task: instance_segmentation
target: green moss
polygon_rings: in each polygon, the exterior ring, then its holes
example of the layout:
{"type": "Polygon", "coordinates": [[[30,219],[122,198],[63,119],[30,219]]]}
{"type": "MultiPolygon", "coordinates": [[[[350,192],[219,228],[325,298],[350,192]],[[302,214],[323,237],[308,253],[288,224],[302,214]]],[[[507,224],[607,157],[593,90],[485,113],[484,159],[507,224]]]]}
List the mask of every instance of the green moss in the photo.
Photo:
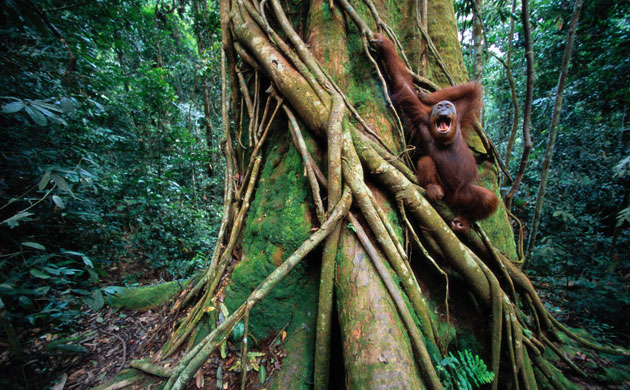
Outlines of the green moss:
{"type": "Polygon", "coordinates": [[[622,369],[614,367],[608,367],[604,369],[604,374],[597,377],[602,381],[608,383],[619,383],[627,381],[630,381],[630,373],[627,368],[627,367],[622,369]]]}
{"type": "MultiPolygon", "coordinates": [[[[291,143],[286,129],[278,129],[270,137],[258,189],[253,200],[242,237],[243,247],[243,259],[235,268],[226,292],[226,305],[231,312],[241,305],[253,290],[283,261],[301,245],[311,234],[310,186],[303,174],[304,170],[301,158],[291,143]]],[[[311,309],[317,306],[317,278],[318,267],[309,267],[309,260],[305,259],[283,280],[275,287],[269,295],[252,310],[249,321],[249,329],[257,339],[267,337],[271,331],[277,331],[289,325],[286,331],[290,334],[303,326],[314,329],[316,312],[311,309]]]]}
{"type": "MultiPolygon", "coordinates": [[[[449,0],[436,0],[428,3],[428,32],[436,48],[437,47],[446,67],[451,73],[457,84],[465,81],[469,78],[463,63],[462,52],[457,33],[457,27],[455,21],[453,2],[449,0]]],[[[428,76],[440,85],[444,86],[449,85],[448,81],[433,55],[429,55],[428,76]]]]}
{"type": "Polygon", "coordinates": [[[322,1],[322,6],[321,8],[322,14],[324,21],[332,21],[332,11],[330,7],[329,3],[324,1],[323,3],[322,1]]]}
{"type": "Polygon", "coordinates": [[[396,1],[390,1],[386,3],[387,9],[387,16],[389,19],[389,24],[392,25],[398,26],[399,28],[404,27],[407,23],[404,22],[401,11],[401,3],[404,2],[396,1]]]}
{"type": "Polygon", "coordinates": [[[275,389],[308,390],[312,388],[313,358],[313,354],[315,343],[315,335],[311,332],[304,332],[299,329],[289,335],[280,349],[291,352],[282,361],[282,370],[276,372],[271,380],[271,384],[266,388],[275,389]]]}
{"type": "Polygon", "coordinates": [[[108,298],[108,304],[114,307],[118,307],[136,310],[147,310],[161,306],[176,294],[184,289],[190,281],[173,281],[155,285],[141,287],[125,288],[108,298]]]}
{"type": "Polygon", "coordinates": [[[111,380],[94,388],[94,390],[104,390],[114,388],[121,388],[125,386],[117,386],[117,384],[128,383],[135,383],[141,380],[146,377],[144,374],[137,370],[133,369],[124,369],[111,380]]]}
{"type": "MultiPolygon", "coordinates": [[[[371,76],[374,71],[372,63],[368,61],[348,61],[346,64],[346,72],[348,76],[348,90],[346,94],[350,99],[358,110],[369,100],[374,99],[375,91],[375,85],[371,76]],[[364,83],[369,82],[369,84],[364,83]]],[[[358,32],[356,30],[354,34],[348,34],[348,39],[347,41],[349,58],[361,58],[365,55],[363,43],[358,32]]]]}
{"type": "Polygon", "coordinates": [[[195,329],[194,337],[194,341],[193,345],[197,345],[202,340],[215,328],[214,323],[215,325],[217,319],[216,310],[205,315],[200,323],[195,329]]]}
{"type": "Polygon", "coordinates": [[[385,210],[388,220],[393,228],[396,236],[403,246],[405,242],[403,236],[403,224],[398,215],[397,211],[391,209],[385,210]]]}
{"type": "MultiPolygon", "coordinates": [[[[483,345],[478,339],[473,330],[466,324],[458,321],[456,324],[447,322],[443,316],[438,316],[437,306],[443,303],[431,299],[427,301],[428,311],[432,321],[437,327],[437,332],[436,337],[442,341],[449,340],[449,351],[462,350],[469,350],[475,354],[482,356],[484,355],[484,349],[483,345]]],[[[451,320],[454,320],[453,314],[451,314],[451,320]]]]}
{"type": "MultiPolygon", "coordinates": [[[[498,250],[512,260],[518,259],[514,237],[512,230],[508,228],[510,225],[506,209],[503,206],[501,201],[499,207],[490,217],[484,220],[480,221],[480,225],[491,241],[498,250]]],[[[501,199],[500,189],[497,185],[497,171],[496,167],[488,163],[484,163],[478,167],[478,173],[479,175],[478,184],[493,191],[498,198],[501,199]]]]}

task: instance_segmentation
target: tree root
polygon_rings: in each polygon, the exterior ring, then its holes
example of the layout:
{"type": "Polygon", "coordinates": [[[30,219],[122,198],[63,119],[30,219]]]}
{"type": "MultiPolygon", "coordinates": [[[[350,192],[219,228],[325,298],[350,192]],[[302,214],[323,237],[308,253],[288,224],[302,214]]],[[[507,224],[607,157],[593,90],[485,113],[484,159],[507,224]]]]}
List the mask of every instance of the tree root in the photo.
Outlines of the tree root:
{"type": "Polygon", "coordinates": [[[152,375],[157,376],[164,378],[169,378],[173,373],[173,369],[168,367],[163,367],[149,362],[144,360],[133,360],[129,363],[131,367],[147,373],[152,375]]]}
{"type": "Polygon", "coordinates": [[[420,362],[420,367],[424,375],[424,379],[428,382],[431,389],[435,390],[439,390],[443,388],[422,338],[407,306],[396,284],[385,266],[372,242],[354,215],[350,213],[348,218],[355,228],[359,239],[365,249],[394,302],[409,333],[416,354],[420,362]]]}
{"type": "MultiPolygon", "coordinates": [[[[323,249],[321,270],[316,331],[316,344],[314,358],[314,381],[313,386],[314,390],[324,390],[328,389],[331,328],[333,303],[334,267],[341,230],[341,223],[338,223],[333,232],[327,239],[323,249]]],[[[329,200],[327,213],[332,212],[332,205],[340,198],[342,185],[341,152],[342,126],[345,112],[343,98],[337,94],[333,98],[333,103],[327,126],[328,156],[328,188],[329,200]]]]}

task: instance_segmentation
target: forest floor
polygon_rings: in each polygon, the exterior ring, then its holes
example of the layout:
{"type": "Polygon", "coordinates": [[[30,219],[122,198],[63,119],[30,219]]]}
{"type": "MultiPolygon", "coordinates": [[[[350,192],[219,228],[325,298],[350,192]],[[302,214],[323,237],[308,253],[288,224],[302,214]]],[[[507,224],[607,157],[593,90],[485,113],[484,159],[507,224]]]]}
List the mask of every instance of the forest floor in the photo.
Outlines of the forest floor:
{"type": "MultiPolygon", "coordinates": [[[[20,334],[22,340],[29,340],[24,343],[25,358],[20,362],[11,356],[6,345],[0,345],[0,371],[12,389],[41,389],[52,388],[56,390],[68,389],[77,390],[90,389],[111,379],[123,369],[128,367],[131,360],[154,356],[165,343],[173,329],[174,321],[169,304],[161,309],[142,312],[116,309],[107,306],[99,312],[86,313],[75,325],[75,332],[68,337],[78,341],[55,345],[52,334],[44,329],[34,328],[20,334]]],[[[241,388],[240,366],[238,349],[229,343],[224,355],[214,354],[203,368],[203,375],[190,383],[188,389],[215,389],[236,390],[241,388]],[[220,365],[224,368],[218,385],[216,371],[220,365]]],[[[615,369],[616,365],[612,360],[595,353],[585,350],[569,358],[592,378],[570,377],[573,381],[590,390],[630,390],[630,382],[612,385],[598,382],[595,378],[601,375],[604,369],[615,369]]],[[[269,374],[281,367],[282,352],[269,347],[269,340],[263,349],[275,357],[275,367],[267,365],[269,374]]],[[[247,390],[261,389],[259,373],[252,371],[248,373],[247,390]]],[[[143,280],[140,284],[149,284],[155,280],[143,280]]]]}

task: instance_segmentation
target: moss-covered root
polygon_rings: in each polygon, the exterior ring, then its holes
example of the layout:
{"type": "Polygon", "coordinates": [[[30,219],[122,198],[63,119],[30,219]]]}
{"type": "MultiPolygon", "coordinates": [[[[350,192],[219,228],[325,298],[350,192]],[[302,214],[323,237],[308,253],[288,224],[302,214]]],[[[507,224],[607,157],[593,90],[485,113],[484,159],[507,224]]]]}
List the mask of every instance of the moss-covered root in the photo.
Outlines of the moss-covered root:
{"type": "MultiPolygon", "coordinates": [[[[341,222],[326,241],[322,256],[316,335],[317,340],[314,357],[314,390],[323,390],[328,389],[330,349],[331,322],[333,302],[334,266],[341,229],[341,222]]],[[[329,119],[329,125],[327,130],[328,140],[328,172],[329,206],[328,212],[331,212],[332,203],[337,201],[341,193],[341,125],[345,112],[342,98],[337,94],[333,101],[333,105],[329,119]]]]}
{"type": "Polygon", "coordinates": [[[415,389],[426,388],[416,367],[410,342],[404,325],[399,318],[396,308],[360,243],[355,239],[350,229],[343,229],[337,260],[337,273],[335,286],[337,293],[337,308],[339,316],[343,341],[343,353],[347,377],[346,388],[351,390],[370,389],[415,389]]]}
{"type": "Polygon", "coordinates": [[[148,286],[140,287],[126,288],[118,292],[114,296],[110,297],[108,303],[112,306],[142,311],[158,307],[166,303],[176,294],[180,292],[187,287],[189,281],[174,281],[148,286]]]}
{"type": "Polygon", "coordinates": [[[410,269],[401,256],[397,247],[377,211],[370,195],[370,190],[364,182],[364,174],[348,130],[343,134],[343,149],[344,157],[342,167],[344,179],[352,189],[356,201],[370,229],[377,238],[379,247],[400,280],[415,312],[420,319],[423,332],[429,344],[431,351],[438,351],[428,316],[425,302],[410,269]]]}
{"type": "Polygon", "coordinates": [[[141,372],[135,369],[125,369],[117,375],[110,381],[98,386],[93,389],[96,390],[115,390],[120,389],[127,388],[148,378],[148,376],[141,372]]]}
{"type": "Polygon", "coordinates": [[[626,357],[630,357],[630,351],[626,349],[619,347],[615,348],[603,346],[588,340],[584,338],[579,336],[573,332],[567,327],[562,324],[556,319],[552,316],[548,314],[548,317],[558,329],[577,342],[582,345],[592,350],[608,354],[621,355],[626,357]]]}
{"type": "Polygon", "coordinates": [[[282,360],[282,369],[274,373],[270,380],[269,386],[266,384],[264,388],[271,390],[310,390],[312,382],[311,372],[312,358],[313,351],[312,347],[314,343],[312,332],[308,332],[300,330],[289,336],[288,336],[282,348],[290,353],[282,360]]]}
{"type": "Polygon", "coordinates": [[[318,311],[316,335],[316,343],[314,359],[314,390],[326,390],[329,386],[330,347],[331,324],[333,301],[334,267],[338,244],[342,225],[340,223],[326,241],[322,257],[322,262],[320,278],[320,292],[318,304],[318,311]]]}

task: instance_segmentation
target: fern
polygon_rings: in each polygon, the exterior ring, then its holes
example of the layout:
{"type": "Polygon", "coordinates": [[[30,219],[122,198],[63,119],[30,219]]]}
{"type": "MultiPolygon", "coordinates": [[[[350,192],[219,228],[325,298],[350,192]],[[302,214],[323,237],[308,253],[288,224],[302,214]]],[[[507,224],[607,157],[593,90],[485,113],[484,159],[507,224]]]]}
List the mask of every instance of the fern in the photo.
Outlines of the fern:
{"type": "Polygon", "coordinates": [[[484,384],[491,383],[494,378],[494,373],[488,371],[486,363],[477,355],[467,350],[457,352],[457,357],[451,353],[439,363],[437,369],[441,377],[445,388],[452,390],[473,390],[484,384]]]}

